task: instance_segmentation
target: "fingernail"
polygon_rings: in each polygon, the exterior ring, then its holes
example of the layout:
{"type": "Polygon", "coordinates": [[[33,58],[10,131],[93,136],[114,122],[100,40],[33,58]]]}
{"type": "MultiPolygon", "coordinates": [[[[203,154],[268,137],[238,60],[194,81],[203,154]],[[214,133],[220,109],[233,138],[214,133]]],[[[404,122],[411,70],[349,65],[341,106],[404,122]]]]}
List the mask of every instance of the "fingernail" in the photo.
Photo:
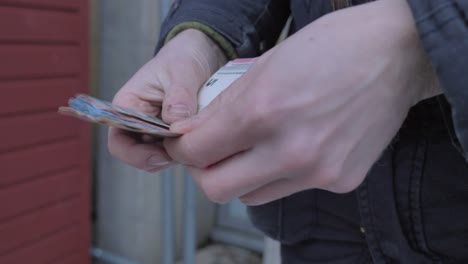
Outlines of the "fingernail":
{"type": "Polygon", "coordinates": [[[168,108],[168,113],[173,116],[180,117],[190,117],[192,113],[188,106],[181,104],[177,104],[173,105],[169,105],[168,108]]]}
{"type": "Polygon", "coordinates": [[[165,166],[171,163],[168,161],[160,156],[159,155],[155,155],[155,156],[150,157],[147,162],[150,168],[151,167],[160,167],[165,166]]]}
{"type": "Polygon", "coordinates": [[[158,162],[160,163],[155,163],[151,165],[155,167],[160,167],[165,166],[170,164],[172,162],[158,162]]]}
{"type": "Polygon", "coordinates": [[[161,170],[169,168],[167,167],[173,163],[171,162],[160,162],[162,163],[158,163],[161,165],[157,165],[149,168],[145,171],[152,173],[160,172],[161,170]]]}

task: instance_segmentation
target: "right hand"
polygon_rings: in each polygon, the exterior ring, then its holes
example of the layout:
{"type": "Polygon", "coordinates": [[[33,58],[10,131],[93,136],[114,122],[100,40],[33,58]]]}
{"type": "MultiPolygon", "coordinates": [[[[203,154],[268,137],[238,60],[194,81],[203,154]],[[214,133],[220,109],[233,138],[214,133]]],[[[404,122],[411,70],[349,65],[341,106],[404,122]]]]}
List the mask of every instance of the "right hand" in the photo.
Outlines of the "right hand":
{"type": "MultiPolygon", "coordinates": [[[[208,37],[200,31],[190,29],[182,32],[164,46],[155,57],[148,62],[121,88],[114,98],[113,103],[120,106],[143,112],[150,115],[159,117],[169,124],[189,117],[197,113],[197,97],[198,91],[205,81],[219,68],[227,62],[226,58],[218,46],[208,37]]],[[[171,159],[162,146],[161,142],[156,142],[153,138],[115,128],[110,128],[108,142],[109,151],[114,157],[134,167],[151,172],[155,172],[165,168],[171,164],[171,159]]]]}

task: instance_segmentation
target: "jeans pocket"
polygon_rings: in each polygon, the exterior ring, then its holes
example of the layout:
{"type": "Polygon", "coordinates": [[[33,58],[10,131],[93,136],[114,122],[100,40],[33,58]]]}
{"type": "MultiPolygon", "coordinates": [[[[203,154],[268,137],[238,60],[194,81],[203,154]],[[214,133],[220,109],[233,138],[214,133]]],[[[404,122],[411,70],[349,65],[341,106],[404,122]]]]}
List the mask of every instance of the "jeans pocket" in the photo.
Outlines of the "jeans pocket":
{"type": "Polygon", "coordinates": [[[261,231],[267,236],[273,239],[277,240],[283,244],[292,244],[300,242],[309,238],[312,231],[315,227],[316,217],[316,199],[315,190],[308,190],[259,206],[252,206],[248,207],[248,213],[253,225],[261,231]]]}
{"type": "Polygon", "coordinates": [[[421,190],[420,194],[421,204],[420,209],[422,229],[424,233],[428,249],[442,259],[462,260],[468,262],[468,165],[458,151],[454,148],[449,139],[429,143],[428,150],[421,185],[421,190]]]}

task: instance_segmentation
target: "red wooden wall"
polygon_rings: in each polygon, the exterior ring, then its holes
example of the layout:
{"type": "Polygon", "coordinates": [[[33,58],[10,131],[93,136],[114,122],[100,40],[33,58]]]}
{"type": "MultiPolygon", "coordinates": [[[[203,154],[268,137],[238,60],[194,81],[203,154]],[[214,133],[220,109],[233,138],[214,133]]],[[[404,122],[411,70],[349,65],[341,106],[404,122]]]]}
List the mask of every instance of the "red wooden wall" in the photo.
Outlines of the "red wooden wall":
{"type": "Polygon", "coordinates": [[[68,98],[77,93],[86,93],[88,85],[88,4],[86,0],[0,0],[0,264],[84,264],[89,263],[89,222],[90,156],[89,151],[90,137],[87,124],[56,114],[57,107],[66,103],[68,98]]]}

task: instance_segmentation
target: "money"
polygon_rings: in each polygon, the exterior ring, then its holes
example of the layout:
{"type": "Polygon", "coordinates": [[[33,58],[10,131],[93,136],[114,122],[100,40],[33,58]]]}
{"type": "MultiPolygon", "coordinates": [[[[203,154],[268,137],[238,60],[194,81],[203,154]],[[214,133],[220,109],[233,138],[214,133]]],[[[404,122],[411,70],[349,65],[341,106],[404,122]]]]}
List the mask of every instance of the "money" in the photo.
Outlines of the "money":
{"type": "Polygon", "coordinates": [[[114,105],[108,102],[86,95],[80,94],[70,99],[68,107],[59,107],[59,113],[66,115],[73,116],[86,121],[103,124],[122,129],[134,132],[162,137],[176,137],[181,135],[169,131],[169,125],[165,123],[161,120],[155,117],[150,116],[140,112],[114,105]]]}
{"type": "Polygon", "coordinates": [[[201,88],[198,95],[198,110],[200,111],[208,105],[212,100],[233,83],[245,73],[251,66],[257,60],[254,58],[247,58],[243,59],[238,59],[230,61],[211,76],[205,83],[201,88]]]}
{"type": "MultiPolygon", "coordinates": [[[[161,137],[177,137],[182,135],[169,131],[170,125],[158,118],[147,114],[122,107],[113,104],[84,94],[80,94],[68,100],[68,106],[60,107],[58,111],[61,114],[75,117],[90,122],[102,124],[134,132],[161,137]]],[[[201,88],[198,97],[198,112],[204,108],[217,96],[246,72],[256,59],[238,59],[229,62],[209,78],[201,88]]]]}

